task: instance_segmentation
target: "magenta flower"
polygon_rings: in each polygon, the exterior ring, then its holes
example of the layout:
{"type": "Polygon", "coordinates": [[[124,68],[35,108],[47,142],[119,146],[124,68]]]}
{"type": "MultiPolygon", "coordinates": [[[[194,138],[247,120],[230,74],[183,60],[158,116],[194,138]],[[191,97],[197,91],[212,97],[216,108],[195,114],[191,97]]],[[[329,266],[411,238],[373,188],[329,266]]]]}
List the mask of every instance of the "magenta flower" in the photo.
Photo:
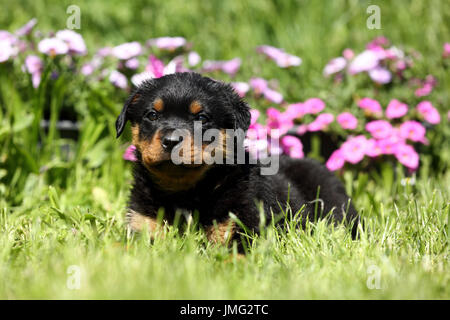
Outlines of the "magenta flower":
{"type": "Polygon", "coordinates": [[[326,167],[331,171],[335,171],[340,169],[344,166],[345,162],[345,158],[344,158],[342,150],[338,149],[332,153],[330,157],[327,161],[326,163],[326,167]]]}
{"type": "Polygon", "coordinates": [[[37,19],[35,18],[34,18],[29,21],[23,26],[14,33],[18,36],[24,36],[30,34],[32,30],[37,23],[37,19]]]}
{"type": "Polygon", "coordinates": [[[303,150],[303,146],[301,142],[297,137],[286,135],[281,140],[281,144],[284,152],[293,158],[303,158],[304,156],[303,150]]]}
{"type": "Polygon", "coordinates": [[[134,145],[130,145],[126,150],[123,155],[123,159],[130,161],[136,162],[137,160],[137,159],[134,152],[135,152],[136,148],[134,145]]]}
{"type": "Polygon", "coordinates": [[[234,89],[238,94],[240,97],[244,97],[249,90],[250,88],[249,84],[248,84],[245,82],[232,82],[231,84],[234,89]]]}
{"type": "Polygon", "coordinates": [[[333,74],[337,73],[341,71],[345,68],[347,64],[347,60],[346,59],[342,57],[338,57],[331,60],[325,67],[323,71],[324,76],[328,77],[329,76],[333,74]]]}
{"type": "Polygon", "coordinates": [[[196,52],[193,51],[188,54],[188,62],[189,66],[193,67],[199,64],[201,60],[201,59],[200,55],[196,52]]]}
{"type": "Polygon", "coordinates": [[[257,95],[261,94],[268,88],[268,84],[266,80],[262,78],[251,78],[249,82],[250,86],[254,91],[257,95]]]}
{"type": "Polygon", "coordinates": [[[344,129],[348,129],[352,130],[356,129],[358,122],[357,118],[350,113],[348,112],[343,112],[337,116],[337,121],[341,126],[344,129]]]}
{"type": "Polygon", "coordinates": [[[257,47],[257,52],[262,53],[272,60],[276,62],[276,64],[280,67],[285,68],[293,66],[299,66],[302,62],[301,58],[287,53],[283,50],[272,46],[265,45],[257,47]]]}
{"type": "Polygon", "coordinates": [[[145,71],[141,73],[133,75],[131,78],[131,82],[137,87],[142,83],[147,80],[155,78],[159,78],[165,75],[172,74],[176,72],[178,62],[176,57],[165,66],[161,60],[157,59],[154,55],[150,55],[148,64],[145,71]]]}
{"type": "Polygon", "coordinates": [[[322,130],[326,128],[330,123],[334,121],[334,117],[332,114],[328,113],[325,113],[318,115],[316,119],[308,125],[308,131],[309,131],[313,132],[322,130]]]}
{"type": "Polygon", "coordinates": [[[342,151],[342,155],[345,160],[353,164],[360,162],[364,158],[366,150],[367,140],[364,136],[360,135],[361,136],[352,137],[348,138],[346,142],[343,143],[340,149],[342,151]]]}
{"type": "Polygon", "coordinates": [[[302,135],[306,133],[308,130],[308,125],[304,124],[299,125],[296,129],[296,133],[299,135],[302,135]]]}
{"type": "Polygon", "coordinates": [[[358,106],[363,109],[370,113],[375,114],[381,114],[382,112],[382,108],[378,101],[368,98],[363,98],[358,101],[358,106]]]}
{"type": "Polygon", "coordinates": [[[113,85],[117,87],[122,89],[126,89],[128,85],[128,82],[126,76],[119,72],[115,70],[113,70],[110,75],[109,80],[113,85]]]}
{"type": "Polygon", "coordinates": [[[419,164],[419,156],[412,146],[405,144],[400,144],[395,151],[395,156],[399,162],[409,169],[415,170],[418,168],[419,164]]]}
{"type": "Polygon", "coordinates": [[[376,120],[370,122],[366,124],[365,128],[373,137],[377,139],[381,139],[386,138],[390,136],[392,132],[392,127],[390,123],[384,120],[376,120]]]}
{"type": "Polygon", "coordinates": [[[40,52],[50,56],[53,57],[57,55],[67,54],[69,50],[69,48],[67,44],[62,40],[57,38],[48,38],[41,40],[38,45],[38,49],[40,52]]]}
{"type": "Polygon", "coordinates": [[[379,55],[373,51],[371,50],[368,50],[364,51],[353,59],[349,67],[349,70],[350,74],[356,74],[362,72],[371,70],[378,66],[379,60],[379,55]]]}
{"type": "Polygon", "coordinates": [[[264,97],[269,101],[274,103],[279,104],[283,101],[283,95],[280,93],[276,91],[269,88],[266,88],[263,93],[264,97]]]}
{"type": "Polygon", "coordinates": [[[56,34],[56,38],[57,38],[63,41],[68,45],[69,53],[75,54],[84,55],[87,53],[87,49],[84,41],[81,35],[71,30],[61,30],[63,31],[58,31],[56,34]]]}
{"type": "Polygon", "coordinates": [[[187,42],[185,38],[181,37],[159,37],[161,38],[149,39],[147,43],[152,46],[155,46],[160,49],[165,50],[173,51],[179,47],[183,47],[186,43],[187,42]]]}
{"type": "Polygon", "coordinates": [[[446,58],[450,57],[450,43],[444,43],[443,50],[443,57],[446,58]]]}
{"type": "Polygon", "coordinates": [[[401,124],[399,128],[399,133],[402,138],[417,142],[427,143],[427,141],[425,137],[426,131],[425,127],[418,122],[413,120],[409,121],[407,121],[401,124]]]}
{"type": "Polygon", "coordinates": [[[404,103],[403,103],[396,99],[392,99],[389,103],[386,109],[386,117],[390,119],[399,118],[405,115],[408,111],[408,106],[404,103]]]}
{"type": "Polygon", "coordinates": [[[375,82],[379,84],[385,84],[390,82],[392,78],[391,72],[385,68],[379,66],[373,69],[368,72],[371,79],[375,82]]]}
{"type": "Polygon", "coordinates": [[[310,98],[304,102],[304,107],[306,112],[310,114],[316,114],[320,112],[325,108],[325,104],[321,99],[317,98],[310,98]]]}
{"type": "Polygon", "coordinates": [[[111,52],[113,56],[121,60],[127,60],[137,56],[141,54],[142,52],[142,47],[140,43],[135,41],[133,42],[124,43],[113,48],[111,52]]]}
{"type": "Polygon", "coordinates": [[[106,57],[112,54],[112,50],[114,50],[110,47],[102,47],[104,48],[100,48],[97,52],[96,55],[102,58],[106,57]]]}
{"type": "Polygon", "coordinates": [[[440,123],[440,115],[436,108],[434,108],[430,101],[421,101],[416,107],[416,108],[418,112],[425,120],[431,124],[436,124],[440,123]]]}

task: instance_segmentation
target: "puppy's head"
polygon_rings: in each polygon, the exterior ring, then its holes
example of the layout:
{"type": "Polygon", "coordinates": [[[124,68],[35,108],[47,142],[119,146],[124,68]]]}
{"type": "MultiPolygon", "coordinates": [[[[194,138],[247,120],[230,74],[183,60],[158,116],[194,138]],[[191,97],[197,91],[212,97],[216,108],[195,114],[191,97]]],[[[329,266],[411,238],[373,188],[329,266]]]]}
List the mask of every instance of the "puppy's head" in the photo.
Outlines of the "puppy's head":
{"type": "Polygon", "coordinates": [[[246,131],[250,123],[250,115],[248,105],[244,103],[230,85],[193,73],[177,73],[159,78],[145,81],[132,93],[126,102],[116,122],[117,138],[122,134],[127,120],[131,122],[133,142],[137,150],[138,159],[148,170],[159,185],[166,189],[173,189],[181,187],[190,188],[188,181],[195,183],[200,180],[210,165],[205,161],[213,156],[207,146],[216,139],[220,139],[214,143],[225,152],[226,129],[239,129],[246,131]],[[203,141],[203,133],[214,128],[219,134],[215,136],[209,141],[203,141]],[[173,155],[177,155],[183,158],[182,164],[173,155]],[[198,144],[199,135],[201,140],[198,144]]]}

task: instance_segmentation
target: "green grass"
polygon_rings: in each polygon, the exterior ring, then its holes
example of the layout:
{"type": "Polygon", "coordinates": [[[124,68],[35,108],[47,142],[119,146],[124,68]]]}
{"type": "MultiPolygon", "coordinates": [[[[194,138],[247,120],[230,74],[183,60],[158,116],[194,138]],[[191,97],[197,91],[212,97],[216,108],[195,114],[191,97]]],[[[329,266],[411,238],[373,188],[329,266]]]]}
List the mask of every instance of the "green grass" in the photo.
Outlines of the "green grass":
{"type": "MultiPolygon", "coordinates": [[[[358,240],[353,240],[343,226],[334,228],[322,222],[309,224],[305,230],[280,231],[270,227],[264,235],[252,240],[252,249],[245,259],[235,260],[228,249],[208,244],[202,231],[193,229],[182,235],[170,227],[164,239],[150,240],[147,235],[137,236],[127,234],[124,224],[124,215],[131,179],[130,165],[120,158],[130,135],[115,141],[114,122],[126,95],[104,83],[90,85],[69,74],[62,74],[58,81],[47,83],[35,92],[22,74],[0,69],[0,299],[113,298],[184,299],[418,299],[450,299],[449,253],[450,181],[448,140],[450,136],[448,121],[438,125],[430,140],[430,148],[415,179],[405,183],[403,171],[385,164],[378,172],[345,173],[342,177],[367,227],[358,240]],[[78,142],[60,138],[54,127],[47,134],[38,128],[44,110],[52,110],[53,121],[67,105],[74,106],[82,126],[78,142]],[[79,290],[70,290],[68,268],[74,265],[81,268],[81,285],[79,290]],[[370,289],[367,284],[378,271],[381,289],[370,289]],[[66,144],[73,146],[67,154],[61,146],[66,144]]],[[[449,109],[450,76],[441,61],[442,44],[450,39],[450,3],[446,1],[342,1],[329,2],[261,1],[190,1],[188,6],[176,1],[125,1],[66,1],[80,6],[82,11],[82,32],[90,48],[165,35],[185,36],[205,59],[226,59],[240,56],[244,62],[236,80],[245,80],[254,75],[277,79],[288,101],[299,101],[314,96],[322,97],[333,111],[355,108],[352,96],[368,94],[369,89],[355,88],[352,82],[341,88],[322,78],[322,68],[330,58],[338,56],[346,46],[360,51],[368,41],[381,34],[388,36],[395,45],[416,49],[422,53],[413,70],[415,75],[434,74],[440,83],[429,98],[443,112],[449,109]],[[282,70],[254,55],[254,46],[271,43],[303,58],[302,66],[292,70],[282,70]],[[367,30],[365,9],[370,3],[381,6],[382,30],[367,30]]],[[[64,29],[66,17],[64,1],[5,1],[0,12],[0,27],[11,31],[35,15],[39,20],[39,28],[44,31],[64,29]]],[[[379,92],[378,98],[384,103],[392,97],[414,100],[411,87],[396,86],[379,92]]]]}

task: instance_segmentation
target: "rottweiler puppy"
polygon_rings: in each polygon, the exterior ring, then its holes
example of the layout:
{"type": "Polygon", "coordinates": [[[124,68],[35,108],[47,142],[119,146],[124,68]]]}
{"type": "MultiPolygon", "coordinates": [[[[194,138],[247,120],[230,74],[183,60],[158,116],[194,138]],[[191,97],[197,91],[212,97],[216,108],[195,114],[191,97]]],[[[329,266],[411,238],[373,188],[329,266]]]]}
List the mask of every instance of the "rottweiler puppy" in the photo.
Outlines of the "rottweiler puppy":
{"type": "Polygon", "coordinates": [[[256,232],[275,217],[285,214],[288,207],[293,214],[300,212],[301,221],[329,217],[336,223],[346,221],[354,224],[352,233],[356,232],[357,213],[341,182],[325,167],[312,159],[294,159],[283,156],[272,161],[278,161],[273,171],[262,172],[270,166],[253,159],[245,148],[243,136],[250,125],[249,106],[243,101],[230,85],[192,72],[168,74],[160,78],[147,80],[134,90],[126,102],[116,122],[117,138],[123,131],[128,120],[131,124],[132,142],[136,147],[135,154],[137,158],[134,167],[134,182],[131,192],[127,214],[128,227],[135,231],[147,228],[152,231],[158,228],[157,215],[159,209],[164,208],[164,223],[173,223],[181,215],[195,214],[200,225],[204,227],[209,240],[216,243],[228,243],[231,239],[239,242],[243,228],[256,232]]]}

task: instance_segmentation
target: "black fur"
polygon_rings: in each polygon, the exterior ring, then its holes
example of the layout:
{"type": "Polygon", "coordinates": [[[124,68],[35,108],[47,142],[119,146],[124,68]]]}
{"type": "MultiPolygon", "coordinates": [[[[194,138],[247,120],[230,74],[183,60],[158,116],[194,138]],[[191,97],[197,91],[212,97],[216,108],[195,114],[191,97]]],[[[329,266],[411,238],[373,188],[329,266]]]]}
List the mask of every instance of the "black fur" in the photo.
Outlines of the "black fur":
{"type": "MultiPolygon", "coordinates": [[[[260,174],[260,165],[247,163],[238,165],[215,164],[210,166],[200,181],[187,190],[177,191],[168,191],[160,188],[142,161],[142,154],[137,150],[137,159],[134,170],[134,182],[128,208],[150,217],[156,217],[159,208],[164,208],[164,219],[170,223],[174,221],[177,210],[198,212],[198,222],[204,226],[212,226],[214,221],[221,222],[229,218],[229,212],[234,213],[248,229],[258,232],[260,225],[259,201],[263,203],[267,223],[272,217],[271,211],[277,214],[289,204],[294,214],[303,207],[302,215],[303,221],[321,218],[329,214],[336,223],[345,219],[352,223],[357,221],[358,215],[340,181],[322,165],[311,159],[293,159],[281,156],[279,174],[265,176],[260,174]],[[317,196],[322,200],[316,202],[317,196]]],[[[178,73],[147,81],[134,91],[126,103],[116,123],[117,135],[121,134],[128,119],[134,125],[139,126],[141,139],[151,139],[157,129],[189,127],[193,121],[187,110],[192,101],[199,101],[205,109],[210,119],[205,128],[231,129],[236,128],[247,129],[250,122],[249,108],[234,91],[230,85],[207,78],[195,73],[178,73]],[[164,103],[164,111],[158,121],[149,121],[146,116],[155,98],[161,98],[164,103]]],[[[238,231],[233,238],[239,240],[238,231]]],[[[353,234],[357,230],[354,223],[353,234]]]]}

